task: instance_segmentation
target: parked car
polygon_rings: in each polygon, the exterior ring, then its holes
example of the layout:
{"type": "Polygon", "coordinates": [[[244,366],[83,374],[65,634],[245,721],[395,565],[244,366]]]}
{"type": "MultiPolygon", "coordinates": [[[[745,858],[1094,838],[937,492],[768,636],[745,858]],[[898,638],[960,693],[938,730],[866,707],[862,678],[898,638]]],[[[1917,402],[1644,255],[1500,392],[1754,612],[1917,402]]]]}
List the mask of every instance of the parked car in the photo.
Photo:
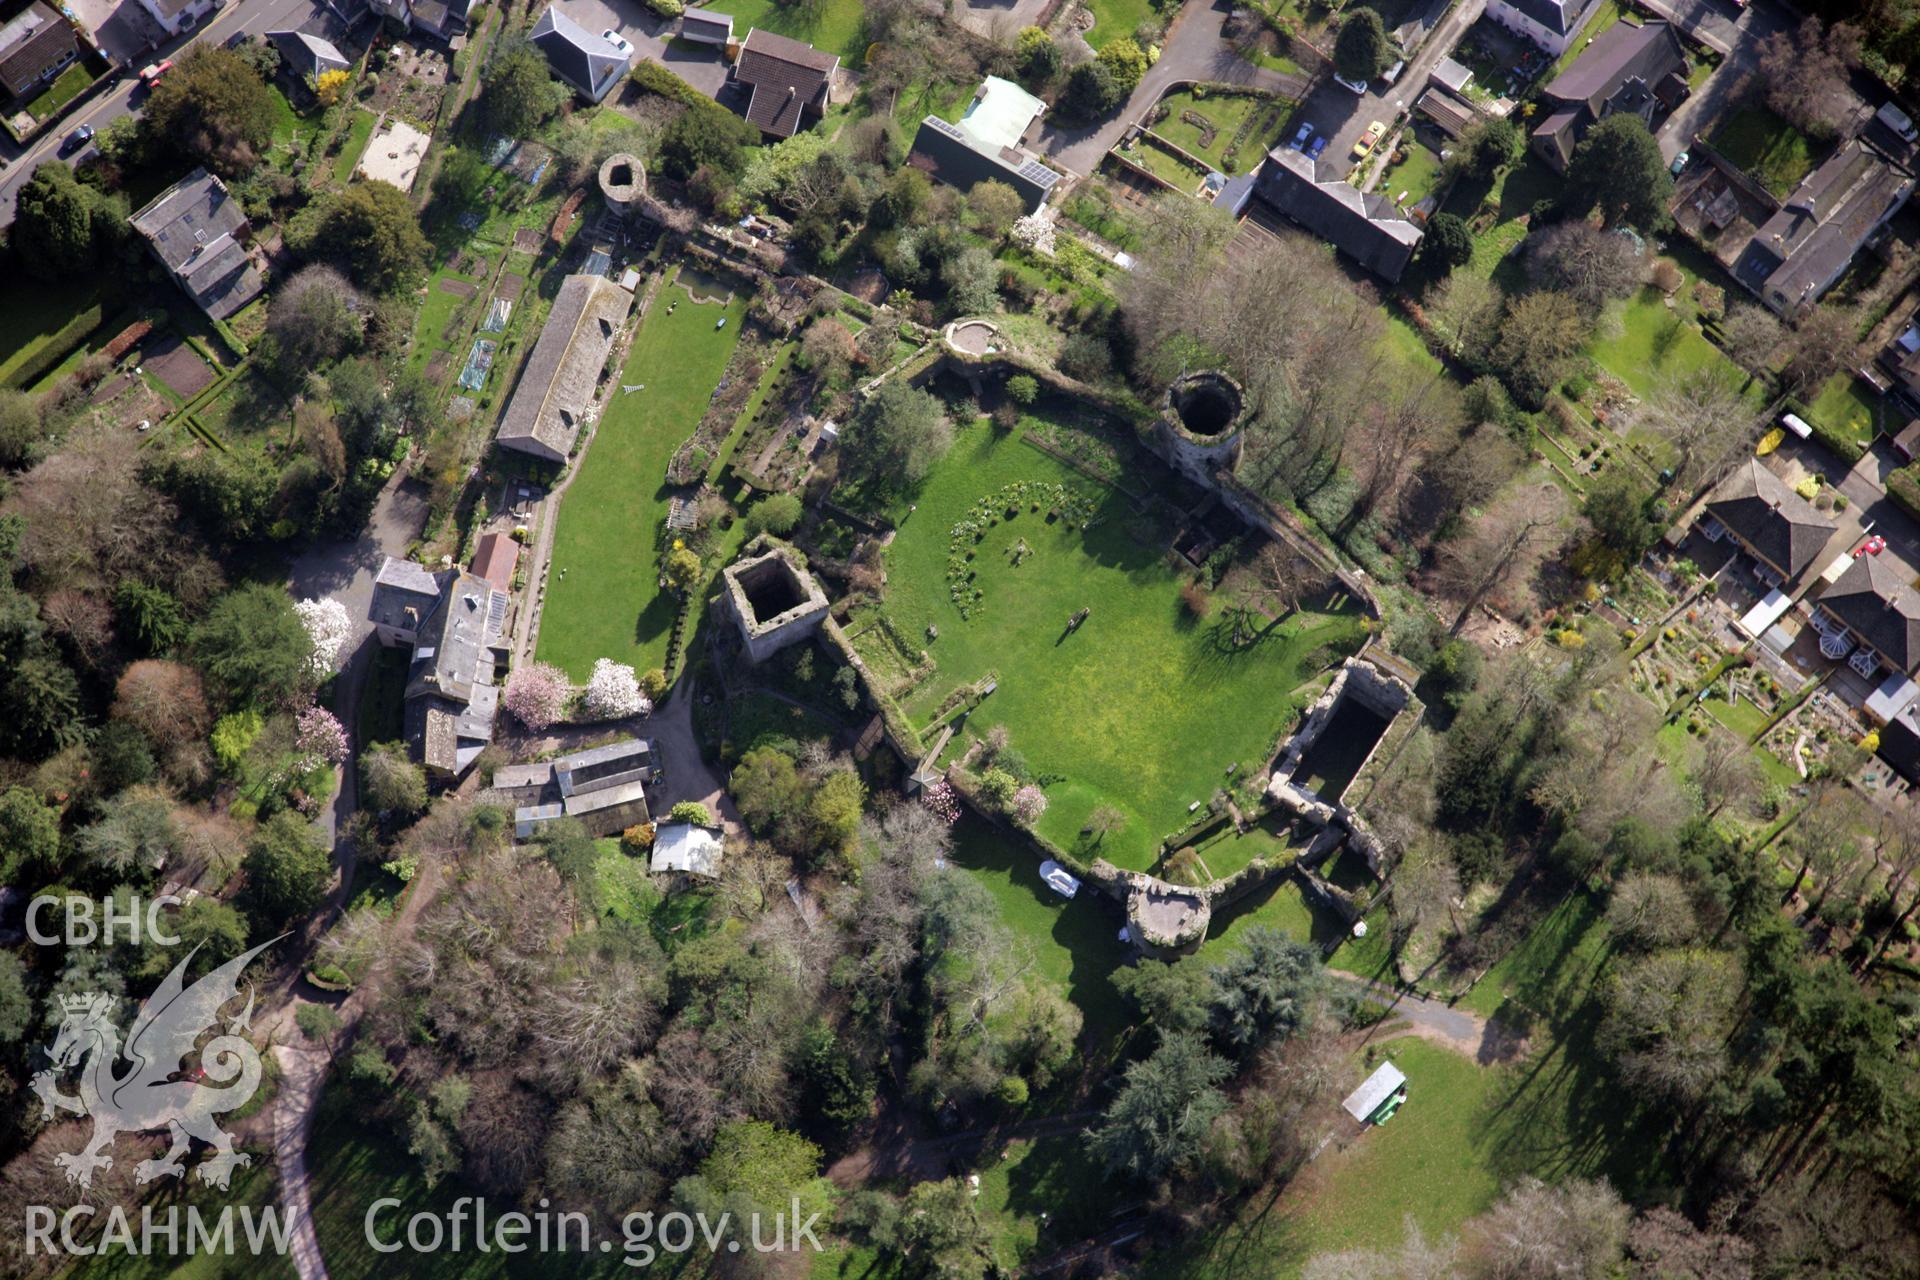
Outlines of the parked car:
{"type": "Polygon", "coordinates": [[[68,134],[59,147],[60,155],[67,156],[81,149],[95,137],[95,128],[89,124],[82,124],[68,134]]]}
{"type": "Polygon", "coordinates": [[[237,31],[223,43],[223,47],[230,50],[235,49],[247,42],[250,37],[246,31],[237,31]]]}
{"type": "Polygon", "coordinates": [[[1306,153],[1309,158],[1317,160],[1325,151],[1330,143],[1326,135],[1316,135],[1306,149],[1306,153]]]}
{"type": "Polygon", "coordinates": [[[622,56],[630,59],[634,53],[634,46],[616,31],[612,29],[608,29],[602,32],[603,38],[617,50],[622,56]]]}
{"type": "Polygon", "coordinates": [[[1287,144],[1289,148],[1298,151],[1303,151],[1313,135],[1313,125],[1309,122],[1301,125],[1294,136],[1287,144]]]}
{"type": "Polygon", "coordinates": [[[1365,80],[1357,82],[1345,78],[1336,72],[1333,77],[1335,81],[1357,95],[1365,95],[1368,90],[1368,84],[1365,80]]]}
{"type": "Polygon", "coordinates": [[[1375,121],[1370,124],[1354,145],[1352,152],[1352,158],[1357,161],[1365,159],[1369,155],[1385,133],[1386,127],[1383,122],[1375,121]]]}
{"type": "Polygon", "coordinates": [[[174,66],[171,59],[154,64],[150,64],[139,72],[138,79],[141,86],[150,88],[174,66]]]}
{"type": "Polygon", "coordinates": [[[1675,176],[1681,174],[1689,162],[1690,156],[1689,151],[1683,150],[1676,155],[1670,166],[1670,173],[1675,176]]]}

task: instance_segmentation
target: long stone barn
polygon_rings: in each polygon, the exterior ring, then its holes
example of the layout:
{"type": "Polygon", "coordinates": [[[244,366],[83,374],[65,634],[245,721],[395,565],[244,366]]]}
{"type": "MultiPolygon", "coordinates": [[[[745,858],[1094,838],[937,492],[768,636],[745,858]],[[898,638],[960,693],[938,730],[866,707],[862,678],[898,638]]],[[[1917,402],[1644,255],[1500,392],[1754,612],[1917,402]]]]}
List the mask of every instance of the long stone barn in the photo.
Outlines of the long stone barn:
{"type": "Polygon", "coordinates": [[[566,463],[573,449],[615,337],[631,309],[634,295],[602,275],[574,274],[565,279],[502,419],[496,437],[496,445],[557,465],[566,463]]]}

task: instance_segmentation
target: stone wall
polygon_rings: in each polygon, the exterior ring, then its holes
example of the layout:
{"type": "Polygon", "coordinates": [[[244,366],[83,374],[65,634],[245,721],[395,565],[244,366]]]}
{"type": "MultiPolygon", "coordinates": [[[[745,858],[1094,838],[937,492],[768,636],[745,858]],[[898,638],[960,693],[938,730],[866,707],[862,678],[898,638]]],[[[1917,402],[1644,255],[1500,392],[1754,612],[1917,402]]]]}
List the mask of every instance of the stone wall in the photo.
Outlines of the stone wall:
{"type": "Polygon", "coordinates": [[[813,580],[800,554],[762,535],[747,546],[741,558],[723,572],[721,596],[725,610],[736,626],[751,661],[757,665],[781,650],[818,633],[829,611],[828,599],[813,580]],[[777,575],[779,582],[773,584],[795,598],[792,604],[772,616],[762,618],[753,596],[768,587],[761,580],[777,575]]]}
{"type": "Polygon", "coordinates": [[[1292,779],[1304,755],[1327,726],[1343,698],[1351,697],[1387,720],[1387,725],[1355,772],[1356,779],[1363,774],[1400,723],[1400,717],[1412,709],[1416,720],[1420,710],[1418,700],[1405,682],[1379,669],[1361,655],[1346,660],[1340,673],[1309,710],[1299,730],[1286,741],[1277,757],[1268,786],[1268,796],[1277,804],[1322,827],[1345,830],[1347,843],[1364,857],[1371,872],[1377,877],[1385,876],[1386,849],[1358,811],[1343,802],[1328,802],[1292,779]]]}

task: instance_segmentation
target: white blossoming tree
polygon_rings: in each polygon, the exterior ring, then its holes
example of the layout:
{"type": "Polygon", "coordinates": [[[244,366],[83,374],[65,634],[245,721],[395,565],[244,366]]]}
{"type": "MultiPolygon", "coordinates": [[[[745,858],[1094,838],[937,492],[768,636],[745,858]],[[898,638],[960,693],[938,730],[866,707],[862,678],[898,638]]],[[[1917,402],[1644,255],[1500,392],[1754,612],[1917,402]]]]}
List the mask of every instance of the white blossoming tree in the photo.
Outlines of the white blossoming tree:
{"type": "Polygon", "coordinates": [[[294,607],[313,644],[313,652],[309,660],[310,669],[315,678],[324,679],[334,672],[338,660],[352,634],[352,621],[345,606],[336,599],[329,597],[297,601],[294,607]]]}
{"type": "Polygon", "coordinates": [[[563,671],[547,663],[531,663],[514,669],[506,683],[503,700],[508,710],[530,731],[540,732],[562,719],[571,690],[571,684],[563,671]]]}
{"type": "Polygon", "coordinates": [[[1032,828],[1048,808],[1048,799],[1038,786],[1027,785],[1019,788],[1012,797],[1008,805],[1008,811],[1020,825],[1032,828]]]}
{"type": "Polygon", "coordinates": [[[597,660],[583,694],[582,711],[590,719],[613,719],[650,714],[653,705],[642,690],[635,668],[606,658],[597,660]]]}
{"type": "Polygon", "coordinates": [[[1013,223],[1010,234],[1014,243],[1033,252],[1050,257],[1055,255],[1056,230],[1052,206],[1042,206],[1039,210],[1018,219],[1013,223]]]}

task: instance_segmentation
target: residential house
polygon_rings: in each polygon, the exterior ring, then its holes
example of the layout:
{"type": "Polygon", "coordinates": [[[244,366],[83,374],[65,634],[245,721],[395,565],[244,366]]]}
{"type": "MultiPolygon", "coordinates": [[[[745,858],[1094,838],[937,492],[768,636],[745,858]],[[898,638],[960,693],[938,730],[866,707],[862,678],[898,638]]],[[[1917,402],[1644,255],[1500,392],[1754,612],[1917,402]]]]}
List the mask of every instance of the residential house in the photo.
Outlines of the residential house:
{"type": "Polygon", "coordinates": [[[750,30],[730,74],[730,79],[750,89],[745,117],[769,137],[784,139],[820,120],[828,104],[831,79],[839,63],[838,57],[814,49],[811,45],[756,28],[750,30]]]}
{"type": "Polygon", "coordinates": [[[1787,200],[1758,230],[1733,266],[1733,276],[1775,313],[1792,320],[1813,306],[1844,272],[1854,257],[1909,200],[1914,189],[1914,173],[1863,136],[1855,136],[1804,179],[1787,200]]]}
{"type": "Polygon", "coordinates": [[[599,103],[622,81],[628,70],[633,53],[619,49],[602,36],[589,30],[561,13],[557,5],[550,5],[531,32],[530,39],[544,54],[554,74],[589,102],[599,103]]]}
{"type": "Polygon", "coordinates": [[[922,122],[907,162],[964,193],[983,181],[994,180],[1007,184],[1022,198],[1029,213],[1039,208],[1062,176],[1023,147],[1024,137],[1034,121],[1045,111],[1045,103],[1009,80],[988,76],[959,122],[953,123],[929,114],[922,122]]]}
{"type": "Polygon", "coordinates": [[[657,828],[651,852],[650,871],[656,874],[672,872],[711,878],[717,877],[723,850],[722,831],[716,827],[674,821],[660,824],[657,828]]]}
{"type": "MultiPolygon", "coordinates": [[[[1916,314],[1876,357],[1880,366],[1893,379],[1893,388],[1907,403],[1911,411],[1920,412],[1920,312],[1916,314]]],[[[1905,449],[1911,461],[1915,455],[1915,449],[1905,449]]]]}
{"type": "Polygon", "coordinates": [[[237,199],[233,198],[221,180],[199,167],[133,215],[129,224],[147,239],[153,251],[197,305],[215,320],[225,320],[257,297],[263,290],[262,278],[245,247],[252,231],[237,199]]]}
{"type": "Polygon", "coordinates": [[[319,36],[296,30],[268,32],[266,38],[280,54],[287,71],[297,80],[310,85],[322,75],[334,71],[346,72],[351,69],[351,61],[331,42],[319,36]]]}
{"type": "Polygon", "coordinates": [[[1531,148],[1557,172],[1564,173],[1579,141],[1593,124],[1614,114],[1633,113],[1649,125],[1688,96],[1685,54],[1669,23],[1650,21],[1640,26],[1620,21],[1596,37],[1569,67],[1540,92],[1541,123],[1532,130],[1531,148]]]}
{"type": "Polygon", "coordinates": [[[1593,0],[1487,0],[1485,16],[1497,24],[1522,36],[1555,57],[1561,55],[1571,44],[1593,4],[1593,0]]]}
{"type": "Polygon", "coordinates": [[[423,34],[446,43],[466,35],[471,22],[471,12],[480,0],[367,0],[367,8],[376,16],[388,19],[410,32],[423,34]]]}
{"type": "Polygon", "coordinates": [[[219,0],[140,0],[141,8],[171,36],[180,36],[211,15],[219,8],[219,0]]]}
{"type": "Polygon", "coordinates": [[[1705,504],[1701,532],[1712,542],[1729,536],[1770,572],[1775,586],[1795,578],[1815,561],[1838,527],[1756,458],[1750,458],[1716,488],[1705,504]]]}
{"type": "Polygon", "coordinates": [[[690,8],[683,13],[679,31],[680,38],[693,43],[708,44],[724,47],[733,41],[733,16],[702,9],[690,8]]]}
{"type": "MultiPolygon", "coordinates": [[[[1407,219],[1385,195],[1361,192],[1345,181],[1342,164],[1321,165],[1302,152],[1279,146],[1268,153],[1250,189],[1289,220],[1329,243],[1370,271],[1393,283],[1399,281],[1424,235],[1422,227],[1407,219]],[[1329,176],[1320,177],[1319,168],[1326,168],[1329,176]]],[[[1244,191],[1236,198],[1244,204],[1244,191]]]]}
{"type": "Polygon", "coordinates": [[[437,780],[459,778],[492,741],[501,690],[495,680],[508,661],[504,627],[509,597],[479,576],[458,568],[433,575],[416,565],[388,557],[377,575],[368,615],[383,646],[411,645],[413,651],[404,696],[403,733],[414,758],[437,780]]]}
{"type": "Polygon", "coordinates": [[[42,0],[35,0],[27,8],[0,27],[0,86],[9,97],[30,98],[79,57],[79,49],[74,27],[42,0]]]}
{"type": "Polygon", "coordinates": [[[554,463],[564,463],[570,454],[595,393],[597,382],[615,337],[633,302],[632,294],[602,275],[577,274],[566,277],[505,412],[495,440],[498,446],[554,463]]]}
{"type": "Polygon", "coordinates": [[[1920,668],[1920,594],[1910,586],[1911,572],[1884,554],[1859,554],[1819,597],[1811,622],[1822,637],[1820,651],[1831,660],[1847,659],[1849,666],[1870,682],[1878,680],[1888,672],[1905,678],[1920,668]]]}
{"type": "Polygon", "coordinates": [[[645,789],[656,777],[653,743],[635,737],[534,764],[505,766],[495,772],[490,789],[515,804],[516,839],[527,840],[551,823],[565,817],[579,820],[592,835],[612,835],[649,820],[645,789]]]}

